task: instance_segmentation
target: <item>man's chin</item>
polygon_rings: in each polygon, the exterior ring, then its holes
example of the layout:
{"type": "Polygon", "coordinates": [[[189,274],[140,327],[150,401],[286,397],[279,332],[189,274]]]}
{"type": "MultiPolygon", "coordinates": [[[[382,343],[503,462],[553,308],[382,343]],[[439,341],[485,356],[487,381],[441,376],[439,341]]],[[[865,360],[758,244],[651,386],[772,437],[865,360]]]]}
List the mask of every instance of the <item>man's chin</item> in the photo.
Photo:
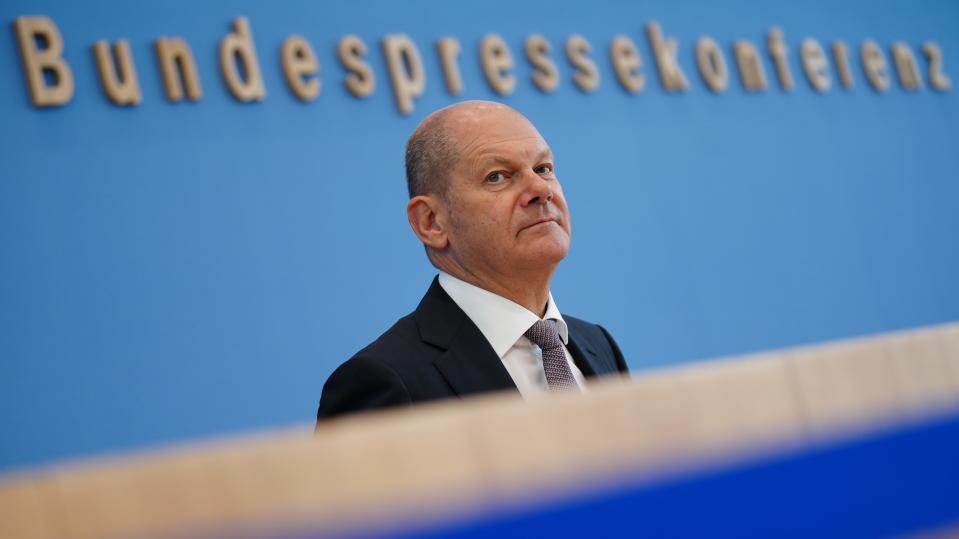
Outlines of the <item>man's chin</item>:
{"type": "Polygon", "coordinates": [[[567,256],[569,248],[569,241],[557,239],[551,241],[541,241],[536,244],[534,248],[529,250],[526,257],[529,266],[534,267],[538,265],[544,266],[555,265],[561,261],[567,256]]]}

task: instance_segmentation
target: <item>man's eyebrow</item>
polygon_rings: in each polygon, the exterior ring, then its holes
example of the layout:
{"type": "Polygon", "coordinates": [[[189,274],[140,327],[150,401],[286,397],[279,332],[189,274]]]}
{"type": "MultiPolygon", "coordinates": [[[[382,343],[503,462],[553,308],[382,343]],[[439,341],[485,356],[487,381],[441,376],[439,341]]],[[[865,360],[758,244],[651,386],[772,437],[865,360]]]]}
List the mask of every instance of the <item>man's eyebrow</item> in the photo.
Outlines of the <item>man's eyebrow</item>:
{"type": "Polygon", "coordinates": [[[552,152],[550,148],[545,148],[545,149],[541,151],[537,158],[537,161],[541,161],[546,158],[548,157],[553,158],[552,152]]]}
{"type": "Polygon", "coordinates": [[[510,159],[498,156],[490,156],[483,158],[480,162],[480,168],[484,169],[488,167],[493,164],[506,165],[510,165],[514,162],[510,159]]]}
{"type": "MultiPolygon", "coordinates": [[[[511,165],[515,162],[511,159],[499,156],[490,156],[483,158],[480,162],[480,167],[478,168],[484,169],[493,164],[506,165],[511,165]]],[[[539,162],[548,157],[552,158],[552,149],[546,148],[539,153],[534,161],[539,162]]]]}

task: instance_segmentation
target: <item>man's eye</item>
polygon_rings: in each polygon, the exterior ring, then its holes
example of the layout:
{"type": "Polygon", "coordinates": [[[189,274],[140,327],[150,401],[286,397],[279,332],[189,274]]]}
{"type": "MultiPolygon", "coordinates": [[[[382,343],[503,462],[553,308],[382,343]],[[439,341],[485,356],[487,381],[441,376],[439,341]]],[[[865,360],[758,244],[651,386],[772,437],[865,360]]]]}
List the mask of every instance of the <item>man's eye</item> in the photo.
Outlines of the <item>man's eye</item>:
{"type": "Polygon", "coordinates": [[[536,172],[540,174],[552,174],[553,172],[553,167],[550,165],[539,165],[541,166],[537,167],[536,172]]]}
{"type": "Polygon", "coordinates": [[[495,172],[490,174],[486,177],[486,181],[492,183],[499,183],[505,180],[505,175],[501,172],[495,172]]]}

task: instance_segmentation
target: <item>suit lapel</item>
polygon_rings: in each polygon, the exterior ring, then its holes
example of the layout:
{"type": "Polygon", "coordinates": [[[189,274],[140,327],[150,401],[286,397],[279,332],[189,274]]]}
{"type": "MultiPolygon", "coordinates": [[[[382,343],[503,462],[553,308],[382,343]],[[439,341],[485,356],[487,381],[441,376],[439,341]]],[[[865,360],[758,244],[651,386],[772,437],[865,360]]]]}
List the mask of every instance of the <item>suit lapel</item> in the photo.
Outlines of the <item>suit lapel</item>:
{"type": "Polygon", "coordinates": [[[445,350],[441,356],[434,360],[434,364],[457,395],[462,396],[480,392],[510,389],[516,390],[516,386],[502,362],[478,328],[439,285],[438,279],[434,278],[433,283],[414,313],[423,341],[445,350]]]}
{"type": "Polygon", "coordinates": [[[588,340],[572,326],[568,326],[569,333],[568,345],[567,347],[577,366],[585,377],[593,377],[598,374],[602,374],[616,372],[615,362],[610,358],[597,354],[594,348],[588,340]]]}
{"type": "Polygon", "coordinates": [[[591,348],[580,347],[579,344],[571,332],[568,341],[567,348],[576,365],[585,377],[591,377],[596,375],[596,370],[590,361],[595,354],[591,348]]]}
{"type": "Polygon", "coordinates": [[[480,392],[516,388],[515,384],[502,362],[487,340],[471,321],[467,320],[460,328],[445,354],[433,362],[456,393],[461,396],[480,392]]]}

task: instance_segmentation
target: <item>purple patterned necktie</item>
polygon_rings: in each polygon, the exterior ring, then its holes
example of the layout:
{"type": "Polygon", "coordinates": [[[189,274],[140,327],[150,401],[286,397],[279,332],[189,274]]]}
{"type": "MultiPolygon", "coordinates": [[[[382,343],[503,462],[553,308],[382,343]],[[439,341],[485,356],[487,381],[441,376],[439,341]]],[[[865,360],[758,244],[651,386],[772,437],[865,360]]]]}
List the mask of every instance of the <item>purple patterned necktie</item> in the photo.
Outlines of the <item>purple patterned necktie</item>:
{"type": "Polygon", "coordinates": [[[527,338],[541,348],[544,368],[548,387],[551,392],[566,391],[578,391],[579,389],[566,358],[563,345],[556,328],[555,323],[551,320],[539,320],[524,333],[527,338]]]}

